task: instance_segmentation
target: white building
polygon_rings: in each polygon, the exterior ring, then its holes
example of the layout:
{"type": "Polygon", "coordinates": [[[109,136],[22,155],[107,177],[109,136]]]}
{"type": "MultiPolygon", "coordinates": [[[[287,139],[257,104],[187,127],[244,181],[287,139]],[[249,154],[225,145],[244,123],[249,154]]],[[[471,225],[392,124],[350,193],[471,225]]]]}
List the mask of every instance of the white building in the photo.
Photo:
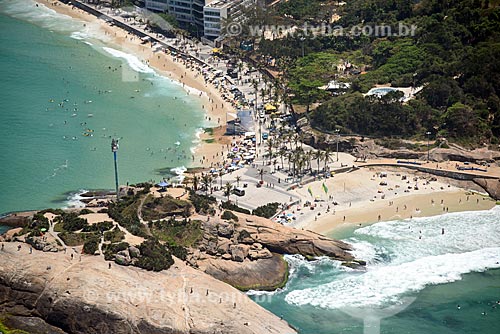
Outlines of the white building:
{"type": "Polygon", "coordinates": [[[219,38],[223,30],[223,26],[225,22],[238,22],[244,20],[242,8],[247,8],[256,3],[256,0],[215,0],[204,6],[203,16],[204,20],[204,36],[209,39],[213,40],[219,38]]]}
{"type": "Polygon", "coordinates": [[[255,0],[145,0],[145,7],[150,10],[166,12],[174,16],[181,25],[185,27],[190,24],[195,25],[202,36],[203,34],[205,38],[213,40],[217,38],[221,35],[222,27],[223,23],[227,20],[236,21],[240,20],[242,15],[241,6],[247,7],[255,3],[255,0]]]}

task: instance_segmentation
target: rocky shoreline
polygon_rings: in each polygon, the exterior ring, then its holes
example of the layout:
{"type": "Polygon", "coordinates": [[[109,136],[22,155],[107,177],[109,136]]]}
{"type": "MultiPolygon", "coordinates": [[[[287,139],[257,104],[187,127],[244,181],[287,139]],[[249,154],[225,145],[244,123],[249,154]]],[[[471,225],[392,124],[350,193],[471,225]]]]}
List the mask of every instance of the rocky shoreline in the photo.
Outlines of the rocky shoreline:
{"type": "Polygon", "coordinates": [[[159,272],[150,272],[136,268],[112,265],[111,269],[101,258],[92,256],[81,257],[79,262],[70,250],[66,254],[35,251],[29,254],[27,244],[12,242],[5,245],[0,266],[0,307],[3,315],[8,314],[7,322],[25,330],[30,323],[41,322],[32,317],[42,319],[45,323],[58,329],[43,331],[41,326],[39,331],[28,331],[32,333],[182,333],[296,333],[287,323],[259,306],[238,290],[216,279],[177,260],[170,270],[159,272]]]}
{"type": "MultiPolygon", "coordinates": [[[[65,219],[61,209],[38,212],[16,213],[0,219],[0,223],[20,227],[9,231],[0,238],[4,246],[0,254],[2,261],[0,265],[0,315],[6,325],[26,330],[31,333],[182,333],[295,333],[287,324],[249,299],[241,290],[274,290],[286,284],[289,270],[283,254],[299,254],[309,259],[325,255],[348,265],[358,267],[364,265],[348,252],[351,248],[348,244],[330,239],[315,233],[284,226],[264,218],[237,213],[230,219],[223,219],[224,215],[192,216],[194,220],[201,219],[201,238],[195,247],[190,247],[184,261],[174,257],[174,264],[169,269],[158,272],[151,272],[131,266],[142,255],[134,244],[110,257],[104,252],[95,252],[101,256],[82,255],[82,246],[67,248],[54,230],[65,219]],[[45,216],[49,222],[49,230],[41,236],[30,235],[38,230],[29,229],[45,216]]],[[[71,210],[74,219],[93,216],[122,228],[105,213],[86,213],[103,208],[89,208],[82,211],[71,210]]],[[[140,218],[145,212],[140,206],[137,211],[140,218]]],[[[137,203],[144,202],[138,194],[137,203]]],[[[96,199],[89,194],[90,203],[96,199]]],[[[98,193],[99,200],[104,200],[98,193]]]]}

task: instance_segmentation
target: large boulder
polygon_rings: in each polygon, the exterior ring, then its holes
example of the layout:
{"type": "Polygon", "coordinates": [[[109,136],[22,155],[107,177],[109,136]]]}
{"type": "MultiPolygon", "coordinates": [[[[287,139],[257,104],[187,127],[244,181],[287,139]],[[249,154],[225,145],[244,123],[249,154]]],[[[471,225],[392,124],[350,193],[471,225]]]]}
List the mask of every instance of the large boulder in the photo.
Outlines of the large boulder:
{"type": "Polygon", "coordinates": [[[141,255],[140,251],[137,247],[133,246],[129,246],[128,248],[128,252],[129,252],[131,258],[137,258],[141,255]]]}
{"type": "Polygon", "coordinates": [[[217,226],[218,235],[225,238],[231,238],[234,232],[234,225],[231,223],[226,222],[222,222],[217,226]]]}
{"type": "Polygon", "coordinates": [[[217,253],[220,254],[225,254],[230,252],[230,247],[232,244],[232,243],[229,239],[219,238],[219,240],[217,246],[217,253]]]}
{"type": "Polygon", "coordinates": [[[246,245],[239,244],[237,245],[231,245],[229,249],[231,253],[233,261],[242,262],[247,256],[249,252],[250,246],[246,245]]]}
{"type": "Polygon", "coordinates": [[[248,254],[248,257],[252,260],[265,259],[270,258],[272,257],[272,253],[268,250],[266,249],[254,250],[256,249],[251,249],[248,254]]]}

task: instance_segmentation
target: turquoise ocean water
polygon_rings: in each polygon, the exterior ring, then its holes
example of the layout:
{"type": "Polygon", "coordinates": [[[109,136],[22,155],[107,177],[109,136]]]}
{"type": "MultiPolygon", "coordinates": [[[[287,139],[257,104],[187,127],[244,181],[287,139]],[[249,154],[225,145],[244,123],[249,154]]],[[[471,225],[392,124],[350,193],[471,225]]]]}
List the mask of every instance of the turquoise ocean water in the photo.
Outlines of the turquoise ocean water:
{"type": "MultiPolygon", "coordinates": [[[[157,75],[137,59],[115,46],[107,44],[92,28],[43,8],[36,8],[32,0],[0,1],[0,67],[2,71],[0,109],[0,119],[2,167],[0,171],[0,212],[67,205],[72,192],[82,189],[110,189],[114,187],[113,162],[110,150],[110,136],[120,137],[119,166],[121,184],[159,178],[161,173],[180,171],[189,163],[192,149],[196,142],[196,130],[203,126],[204,117],[198,101],[187,94],[179,85],[157,75]]],[[[472,333],[497,333],[500,324],[500,286],[500,207],[489,211],[453,214],[407,221],[385,222],[335,235],[354,245],[356,256],[368,262],[366,272],[343,268],[338,262],[325,259],[309,262],[298,257],[286,256],[291,268],[290,280],[284,289],[271,293],[254,293],[250,296],[263,306],[292,324],[303,334],[363,333],[363,323],[359,316],[373,312],[384,313],[383,309],[393,306],[396,314],[381,321],[380,333],[472,333]],[[407,308],[400,306],[406,301],[413,301],[407,308]]]]}
{"type": "Polygon", "coordinates": [[[380,322],[380,333],[401,334],[440,333],[444,334],[461,333],[498,333],[500,326],[500,206],[488,211],[456,213],[433,217],[379,223],[339,235],[354,246],[356,256],[367,261],[366,270],[362,271],[342,267],[339,262],[325,259],[309,262],[296,256],[288,256],[288,261],[292,269],[289,282],[284,289],[271,293],[252,293],[252,298],[275,314],[280,315],[302,333],[315,334],[350,333],[375,333],[373,326],[364,332],[363,315],[396,313],[380,322]],[[446,234],[440,234],[443,227],[446,234]],[[392,307],[394,311],[386,311],[392,307]]]}
{"type": "Polygon", "coordinates": [[[38,7],[30,0],[0,1],[0,67],[2,71],[0,109],[0,122],[2,167],[0,171],[0,213],[19,210],[64,206],[73,192],[83,189],[114,189],[113,157],[110,148],[111,137],[121,138],[118,155],[120,184],[159,179],[165,173],[174,174],[191,161],[191,150],[195,145],[197,129],[203,126],[204,116],[198,99],[188,96],[180,85],[156,74],[138,59],[113,45],[106,44],[94,28],[56,13],[44,7],[38,7]]]}

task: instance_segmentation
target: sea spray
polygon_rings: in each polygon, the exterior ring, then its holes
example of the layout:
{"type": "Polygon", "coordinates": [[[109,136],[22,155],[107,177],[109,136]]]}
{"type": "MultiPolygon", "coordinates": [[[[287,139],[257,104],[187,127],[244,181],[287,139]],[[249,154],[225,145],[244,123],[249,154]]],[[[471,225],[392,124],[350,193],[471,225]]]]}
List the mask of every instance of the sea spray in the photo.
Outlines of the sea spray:
{"type": "Polygon", "coordinates": [[[439,216],[378,223],[355,231],[354,236],[346,241],[353,245],[355,257],[368,260],[366,272],[354,271],[349,276],[334,274],[329,282],[311,287],[301,283],[301,288],[287,293],[284,301],[296,305],[309,305],[325,308],[358,307],[374,306],[379,307],[397,303],[403,296],[423,290],[426,286],[453,282],[461,279],[463,275],[472,272],[481,272],[489,269],[500,268],[500,248],[497,243],[500,238],[500,206],[487,211],[454,213],[439,216]]]}

